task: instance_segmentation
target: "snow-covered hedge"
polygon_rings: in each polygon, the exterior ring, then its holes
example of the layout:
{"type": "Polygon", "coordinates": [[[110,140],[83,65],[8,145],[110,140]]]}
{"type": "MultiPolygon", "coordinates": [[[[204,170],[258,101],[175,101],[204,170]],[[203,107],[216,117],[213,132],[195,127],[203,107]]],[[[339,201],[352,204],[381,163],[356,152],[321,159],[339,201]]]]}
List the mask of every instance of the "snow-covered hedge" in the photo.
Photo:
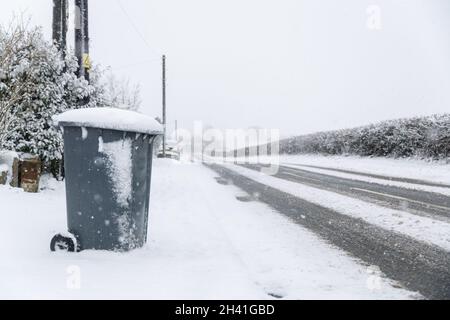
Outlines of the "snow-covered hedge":
{"type": "Polygon", "coordinates": [[[450,114],[444,114],[425,117],[387,121],[372,125],[351,129],[317,133],[283,140],[280,147],[281,153],[286,154],[301,154],[316,153],[328,155],[349,155],[395,157],[416,157],[438,159],[448,159],[450,155],[450,114]]]}
{"type": "Polygon", "coordinates": [[[101,106],[102,100],[101,88],[95,87],[95,82],[90,85],[85,79],[76,77],[77,61],[72,54],[67,53],[64,58],[53,44],[45,40],[40,27],[30,28],[18,23],[6,28],[0,27],[0,149],[11,150],[39,155],[44,162],[49,162],[61,159],[63,150],[61,133],[52,126],[52,116],[70,109],[101,106]]]}

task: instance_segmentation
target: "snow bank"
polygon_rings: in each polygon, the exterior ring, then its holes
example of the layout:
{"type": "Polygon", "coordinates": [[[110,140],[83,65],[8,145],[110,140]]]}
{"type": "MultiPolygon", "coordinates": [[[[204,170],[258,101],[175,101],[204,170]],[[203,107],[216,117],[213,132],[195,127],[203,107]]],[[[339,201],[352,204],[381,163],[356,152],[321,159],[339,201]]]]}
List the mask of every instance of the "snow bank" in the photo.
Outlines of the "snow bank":
{"type": "Polygon", "coordinates": [[[0,164],[6,165],[8,166],[12,166],[14,159],[15,158],[19,158],[19,157],[18,153],[11,151],[1,151],[0,149],[0,164]]]}
{"type": "Polygon", "coordinates": [[[3,172],[9,172],[9,166],[5,164],[0,164],[0,173],[3,172]]]}
{"type": "Polygon", "coordinates": [[[92,127],[104,129],[127,131],[128,132],[135,132],[147,134],[161,134],[163,131],[162,126],[154,119],[146,115],[131,111],[114,108],[88,108],[82,109],[72,110],[53,117],[54,124],[57,126],[69,126],[92,127]]]}
{"type": "Polygon", "coordinates": [[[14,158],[19,158],[19,156],[16,152],[10,151],[0,151],[0,173],[3,172],[8,172],[7,180],[7,184],[11,179],[12,171],[12,169],[14,158]]]}

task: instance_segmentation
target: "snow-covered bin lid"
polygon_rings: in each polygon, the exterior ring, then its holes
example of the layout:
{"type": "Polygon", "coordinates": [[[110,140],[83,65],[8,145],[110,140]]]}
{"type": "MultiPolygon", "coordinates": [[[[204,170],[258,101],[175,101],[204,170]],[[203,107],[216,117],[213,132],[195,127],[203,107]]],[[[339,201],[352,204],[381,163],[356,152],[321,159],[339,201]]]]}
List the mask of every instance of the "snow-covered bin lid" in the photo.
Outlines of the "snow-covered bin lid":
{"type": "Polygon", "coordinates": [[[154,135],[159,135],[163,133],[163,127],[156,120],[149,116],[136,112],[114,108],[87,108],[68,111],[59,115],[54,116],[53,119],[55,126],[66,127],[72,126],[105,129],[154,135]]]}

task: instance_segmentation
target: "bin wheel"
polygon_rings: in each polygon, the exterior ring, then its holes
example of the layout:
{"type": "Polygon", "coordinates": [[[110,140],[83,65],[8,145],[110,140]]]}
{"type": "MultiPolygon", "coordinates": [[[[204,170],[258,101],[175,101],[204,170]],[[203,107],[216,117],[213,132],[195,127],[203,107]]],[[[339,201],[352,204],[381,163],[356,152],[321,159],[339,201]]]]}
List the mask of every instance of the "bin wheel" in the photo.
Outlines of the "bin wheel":
{"type": "Polygon", "coordinates": [[[50,247],[51,251],[54,252],[60,251],[67,252],[79,252],[78,247],[76,241],[73,237],[64,236],[64,235],[59,234],[55,236],[54,236],[51,242],[50,247]]]}

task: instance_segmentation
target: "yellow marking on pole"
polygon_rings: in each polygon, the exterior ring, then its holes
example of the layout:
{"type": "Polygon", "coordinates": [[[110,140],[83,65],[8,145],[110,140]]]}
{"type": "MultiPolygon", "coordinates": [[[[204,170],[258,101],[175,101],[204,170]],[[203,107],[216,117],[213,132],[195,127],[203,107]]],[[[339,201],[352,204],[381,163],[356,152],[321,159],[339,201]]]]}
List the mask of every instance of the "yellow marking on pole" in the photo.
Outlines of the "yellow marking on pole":
{"type": "Polygon", "coordinates": [[[83,66],[84,68],[89,71],[91,70],[92,66],[90,59],[90,58],[89,54],[83,54],[83,60],[82,58],[83,66]]]}

